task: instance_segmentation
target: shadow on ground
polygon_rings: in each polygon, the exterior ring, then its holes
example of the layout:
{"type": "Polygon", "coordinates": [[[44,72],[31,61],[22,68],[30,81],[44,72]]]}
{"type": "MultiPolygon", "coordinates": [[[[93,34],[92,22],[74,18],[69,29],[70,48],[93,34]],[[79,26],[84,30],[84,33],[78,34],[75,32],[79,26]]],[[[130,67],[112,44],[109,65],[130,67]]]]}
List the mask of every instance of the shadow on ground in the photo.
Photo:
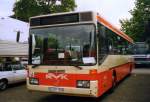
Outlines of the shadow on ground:
{"type": "Polygon", "coordinates": [[[5,90],[17,87],[19,87],[26,84],[26,82],[21,82],[17,83],[8,85],[7,89],[5,90]]]}

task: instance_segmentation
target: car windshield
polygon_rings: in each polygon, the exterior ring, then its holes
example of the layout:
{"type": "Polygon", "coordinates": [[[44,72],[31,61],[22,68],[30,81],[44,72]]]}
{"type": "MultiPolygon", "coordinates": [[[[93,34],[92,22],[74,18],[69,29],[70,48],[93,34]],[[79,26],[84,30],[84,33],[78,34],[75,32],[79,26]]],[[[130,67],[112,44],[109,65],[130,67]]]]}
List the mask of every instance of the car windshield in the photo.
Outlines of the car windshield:
{"type": "Polygon", "coordinates": [[[147,44],[145,43],[137,43],[133,46],[134,50],[133,49],[134,52],[132,53],[137,54],[145,54],[149,53],[149,49],[147,44]]]}
{"type": "Polygon", "coordinates": [[[30,30],[30,34],[32,35],[32,53],[30,58],[32,58],[32,64],[36,64],[53,65],[91,65],[96,64],[96,51],[95,30],[95,26],[91,24],[87,25],[81,25],[63,26],[55,27],[39,28],[35,28],[30,30]]]}

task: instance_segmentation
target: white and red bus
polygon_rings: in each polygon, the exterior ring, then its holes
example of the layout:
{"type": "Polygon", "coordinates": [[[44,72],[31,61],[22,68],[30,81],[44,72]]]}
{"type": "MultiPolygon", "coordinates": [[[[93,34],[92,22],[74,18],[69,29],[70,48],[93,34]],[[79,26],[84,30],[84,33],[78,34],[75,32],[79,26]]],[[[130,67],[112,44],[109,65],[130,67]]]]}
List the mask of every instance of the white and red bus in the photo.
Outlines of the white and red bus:
{"type": "Polygon", "coordinates": [[[126,76],[131,73],[134,66],[133,59],[128,53],[128,45],[133,43],[133,40],[125,34],[113,26],[99,15],[96,13],[88,11],[90,12],[80,12],[62,13],[32,17],[30,19],[30,26],[29,49],[29,62],[28,69],[27,86],[28,90],[32,91],[36,91],[47,92],[54,94],[59,94],[81,96],[98,97],[100,96],[110,89],[126,76]]]}

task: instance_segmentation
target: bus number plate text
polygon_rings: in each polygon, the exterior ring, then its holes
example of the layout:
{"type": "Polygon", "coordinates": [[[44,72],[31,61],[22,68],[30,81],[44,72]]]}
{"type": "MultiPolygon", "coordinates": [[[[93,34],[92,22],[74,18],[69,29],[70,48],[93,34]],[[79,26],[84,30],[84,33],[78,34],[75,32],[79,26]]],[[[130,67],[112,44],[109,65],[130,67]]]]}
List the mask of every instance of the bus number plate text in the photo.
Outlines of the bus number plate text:
{"type": "Polygon", "coordinates": [[[63,92],[64,90],[64,88],[52,87],[48,87],[48,91],[53,92],[63,92]]]}

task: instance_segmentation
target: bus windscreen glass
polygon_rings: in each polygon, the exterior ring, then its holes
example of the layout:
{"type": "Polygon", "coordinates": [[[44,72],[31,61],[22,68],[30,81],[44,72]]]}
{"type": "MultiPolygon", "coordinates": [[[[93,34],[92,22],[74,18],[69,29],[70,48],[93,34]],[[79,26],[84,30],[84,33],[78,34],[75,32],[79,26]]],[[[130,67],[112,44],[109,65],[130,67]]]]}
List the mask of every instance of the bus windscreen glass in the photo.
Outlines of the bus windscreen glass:
{"type": "Polygon", "coordinates": [[[35,36],[32,42],[32,45],[30,49],[32,49],[32,54],[29,55],[33,57],[29,57],[32,58],[32,63],[30,64],[34,64],[53,65],[92,65],[96,64],[96,51],[95,30],[95,26],[91,24],[85,24],[87,25],[82,25],[62,26],[54,27],[38,28],[30,29],[30,34],[35,36]]]}

